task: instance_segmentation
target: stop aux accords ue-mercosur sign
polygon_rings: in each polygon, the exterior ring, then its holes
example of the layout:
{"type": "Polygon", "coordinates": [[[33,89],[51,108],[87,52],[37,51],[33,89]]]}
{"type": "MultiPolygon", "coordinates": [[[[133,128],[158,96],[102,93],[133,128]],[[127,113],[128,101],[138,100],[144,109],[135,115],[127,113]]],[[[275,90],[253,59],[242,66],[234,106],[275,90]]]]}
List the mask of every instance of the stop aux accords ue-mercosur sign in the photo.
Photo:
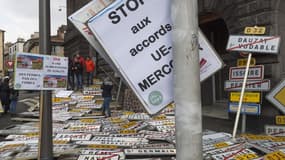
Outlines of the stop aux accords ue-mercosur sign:
{"type": "MultiPolygon", "coordinates": [[[[150,114],[155,114],[169,104],[174,100],[173,93],[173,63],[171,37],[173,28],[170,17],[170,0],[153,0],[149,1],[143,0],[124,0],[120,1],[116,1],[106,8],[96,16],[89,20],[88,25],[90,29],[100,42],[131,87],[150,114]]],[[[199,40],[200,46],[203,50],[204,54],[202,54],[200,50],[201,79],[203,80],[222,67],[222,63],[215,53],[211,47],[207,46],[208,44],[200,32],[202,39],[202,44],[199,40]]]]}

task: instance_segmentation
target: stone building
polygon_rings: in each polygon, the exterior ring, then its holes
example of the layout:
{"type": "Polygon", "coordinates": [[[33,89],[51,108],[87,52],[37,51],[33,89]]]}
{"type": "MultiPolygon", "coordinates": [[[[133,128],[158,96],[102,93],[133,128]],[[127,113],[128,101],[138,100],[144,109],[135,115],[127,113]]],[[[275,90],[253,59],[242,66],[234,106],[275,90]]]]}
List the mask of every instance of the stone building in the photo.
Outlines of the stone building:
{"type": "MultiPolygon", "coordinates": [[[[198,0],[199,18],[199,26],[225,63],[225,67],[201,84],[202,94],[202,106],[211,105],[214,107],[223,107],[228,105],[229,97],[229,93],[224,90],[224,82],[229,79],[229,68],[236,65],[237,59],[241,57],[239,53],[231,53],[225,50],[229,35],[242,35],[245,27],[262,26],[266,27],[266,31],[265,35],[277,35],[281,36],[280,52],[276,55],[260,54],[254,54],[253,57],[256,58],[256,64],[261,64],[265,66],[264,79],[271,79],[271,86],[275,86],[281,79],[285,77],[285,64],[284,43],[282,39],[285,35],[285,28],[284,13],[285,1],[277,0],[198,0]]],[[[74,27],[70,22],[68,22],[67,31],[67,35],[65,41],[65,50],[67,54],[79,53],[82,55],[93,54],[93,50],[89,46],[86,41],[74,27]]],[[[272,116],[279,113],[279,111],[263,97],[268,93],[263,93],[262,108],[262,116],[272,116]]],[[[90,0],[69,0],[67,3],[67,15],[69,15],[80,8],[90,0]]],[[[104,63],[97,63],[97,65],[107,65],[104,63]]]]}
{"type": "MultiPolygon", "coordinates": [[[[58,28],[57,33],[56,35],[52,35],[50,39],[51,39],[51,55],[60,56],[64,56],[64,36],[66,28],[66,27],[67,26],[63,25],[58,28]]],[[[24,44],[24,52],[33,53],[39,53],[39,34],[40,33],[36,32],[35,33],[31,35],[30,39],[27,40],[24,44]]]]}

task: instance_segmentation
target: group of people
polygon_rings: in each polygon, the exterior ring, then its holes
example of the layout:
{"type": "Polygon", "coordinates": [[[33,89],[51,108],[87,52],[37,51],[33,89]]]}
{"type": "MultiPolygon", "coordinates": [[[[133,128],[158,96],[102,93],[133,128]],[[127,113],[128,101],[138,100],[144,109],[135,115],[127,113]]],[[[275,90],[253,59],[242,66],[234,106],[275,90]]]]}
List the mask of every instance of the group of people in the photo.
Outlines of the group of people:
{"type": "Polygon", "coordinates": [[[9,84],[10,78],[6,76],[3,80],[1,78],[0,81],[0,98],[3,110],[4,110],[4,114],[8,113],[8,112],[12,114],[16,114],[16,107],[18,99],[19,94],[18,90],[14,90],[12,86],[11,88],[9,84]]]}
{"type": "Polygon", "coordinates": [[[83,72],[85,68],[87,78],[86,81],[87,79],[86,86],[93,85],[93,73],[95,69],[95,64],[92,59],[88,55],[85,60],[83,57],[78,54],[76,54],[76,55],[69,59],[68,70],[68,78],[69,88],[73,90],[78,90],[83,88],[83,72]]]}
{"type": "MultiPolygon", "coordinates": [[[[83,87],[83,72],[85,68],[86,76],[86,86],[93,85],[93,73],[95,69],[95,64],[92,59],[88,56],[84,59],[83,57],[78,54],[76,54],[71,58],[69,59],[68,70],[68,79],[69,89],[76,90],[82,89],[83,87]]],[[[108,76],[107,78],[105,78],[102,85],[101,86],[102,92],[102,96],[104,99],[102,107],[103,108],[102,112],[106,117],[110,117],[111,115],[110,107],[110,103],[112,99],[112,95],[111,93],[113,86],[112,82],[108,76]]]]}

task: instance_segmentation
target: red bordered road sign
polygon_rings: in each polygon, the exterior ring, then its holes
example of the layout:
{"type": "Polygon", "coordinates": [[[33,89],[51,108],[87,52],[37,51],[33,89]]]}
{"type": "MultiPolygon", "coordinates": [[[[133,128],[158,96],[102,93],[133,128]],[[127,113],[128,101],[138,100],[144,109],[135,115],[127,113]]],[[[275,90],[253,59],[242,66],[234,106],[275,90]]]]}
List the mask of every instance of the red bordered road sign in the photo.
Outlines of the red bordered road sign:
{"type": "MultiPolygon", "coordinates": [[[[264,76],[264,65],[258,65],[250,67],[249,68],[248,75],[248,79],[251,80],[262,80],[264,76]]],[[[229,75],[229,79],[232,80],[240,80],[244,79],[246,67],[231,67],[230,70],[229,75]]]]}

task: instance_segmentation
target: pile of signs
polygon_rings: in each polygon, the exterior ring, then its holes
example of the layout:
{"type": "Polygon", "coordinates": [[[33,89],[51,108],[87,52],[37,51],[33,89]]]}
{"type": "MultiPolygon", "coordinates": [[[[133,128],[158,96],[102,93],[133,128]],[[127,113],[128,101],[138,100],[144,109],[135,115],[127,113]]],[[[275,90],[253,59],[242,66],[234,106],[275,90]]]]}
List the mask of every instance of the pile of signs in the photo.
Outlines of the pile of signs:
{"type": "MultiPolygon", "coordinates": [[[[97,89],[98,93],[98,87],[85,89],[82,93],[76,92],[71,94],[67,97],[53,97],[53,145],[54,157],[59,160],[121,160],[125,159],[158,160],[166,160],[175,159],[176,154],[175,139],[175,126],[174,107],[172,104],[160,114],[152,117],[145,113],[136,113],[128,111],[116,111],[116,116],[105,118],[101,113],[101,101],[99,96],[92,95],[97,89]],[[93,91],[88,93],[87,91],[93,91]]],[[[285,138],[273,136],[266,136],[245,134],[235,139],[232,138],[231,134],[212,131],[203,131],[203,159],[210,159],[218,160],[243,159],[273,159],[277,157],[281,159],[285,158],[285,138]]],[[[39,123],[32,120],[31,122],[15,125],[4,130],[0,130],[0,134],[3,138],[0,144],[0,159],[14,160],[15,159],[37,159],[38,154],[39,132],[39,123]]],[[[39,112],[25,112],[22,116],[38,117],[39,112]]]]}

